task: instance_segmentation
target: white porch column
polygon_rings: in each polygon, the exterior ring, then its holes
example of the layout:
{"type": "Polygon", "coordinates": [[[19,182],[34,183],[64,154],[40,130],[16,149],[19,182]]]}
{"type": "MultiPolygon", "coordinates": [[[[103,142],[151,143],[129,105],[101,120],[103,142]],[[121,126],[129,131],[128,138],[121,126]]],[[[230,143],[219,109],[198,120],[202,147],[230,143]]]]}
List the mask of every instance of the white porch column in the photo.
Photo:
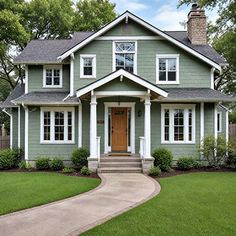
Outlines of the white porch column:
{"type": "Polygon", "coordinates": [[[148,94],[145,98],[145,103],[144,101],[145,109],[144,126],[145,145],[144,156],[144,158],[150,158],[151,156],[151,108],[150,110],[151,106],[150,97],[148,94]]]}
{"type": "Polygon", "coordinates": [[[200,107],[200,143],[203,141],[204,137],[204,102],[201,102],[200,107]]]}
{"type": "Polygon", "coordinates": [[[97,159],[97,141],[96,143],[97,137],[97,108],[96,95],[93,95],[93,92],[91,96],[90,111],[90,158],[95,159],[97,159]]]}

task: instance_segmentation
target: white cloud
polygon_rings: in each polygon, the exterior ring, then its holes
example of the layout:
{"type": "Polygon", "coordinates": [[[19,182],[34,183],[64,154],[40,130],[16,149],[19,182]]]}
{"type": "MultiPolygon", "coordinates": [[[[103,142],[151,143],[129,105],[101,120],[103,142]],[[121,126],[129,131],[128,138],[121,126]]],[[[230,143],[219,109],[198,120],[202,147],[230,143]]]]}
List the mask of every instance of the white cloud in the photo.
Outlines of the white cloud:
{"type": "Polygon", "coordinates": [[[116,3],[116,8],[119,13],[123,13],[126,10],[128,10],[132,12],[137,12],[142,10],[146,10],[148,7],[147,5],[136,0],[113,0],[110,2],[116,3]]]}
{"type": "Polygon", "coordinates": [[[180,22],[186,21],[188,12],[184,10],[176,9],[176,6],[168,5],[164,5],[160,7],[155,14],[154,18],[152,21],[152,23],[162,30],[185,30],[183,26],[184,25],[180,25],[180,22]]]}

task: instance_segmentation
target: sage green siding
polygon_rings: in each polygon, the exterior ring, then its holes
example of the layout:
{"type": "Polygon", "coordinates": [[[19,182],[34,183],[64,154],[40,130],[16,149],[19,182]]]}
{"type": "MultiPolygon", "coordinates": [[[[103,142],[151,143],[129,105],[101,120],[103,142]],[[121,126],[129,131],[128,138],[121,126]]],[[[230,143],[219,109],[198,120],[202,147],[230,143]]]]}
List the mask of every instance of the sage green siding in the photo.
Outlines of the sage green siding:
{"type": "Polygon", "coordinates": [[[205,137],[210,135],[214,135],[214,126],[215,128],[214,124],[215,122],[214,115],[214,103],[205,103],[204,106],[204,135],[205,137]]]}
{"type": "Polygon", "coordinates": [[[12,123],[13,121],[12,128],[13,128],[12,135],[12,146],[13,148],[17,148],[18,146],[18,108],[13,108],[12,111],[12,123]]]}
{"type": "Polygon", "coordinates": [[[73,144],[40,144],[40,108],[38,107],[30,107],[29,118],[29,134],[28,138],[29,142],[28,148],[29,156],[29,160],[34,160],[41,156],[53,157],[57,157],[62,159],[65,160],[70,160],[71,154],[73,150],[74,149],[78,147],[78,115],[78,110],[76,106],[75,111],[75,143],[73,144]]]}
{"type": "Polygon", "coordinates": [[[219,106],[218,107],[217,109],[220,113],[221,111],[222,117],[222,125],[221,123],[222,128],[221,132],[218,132],[218,135],[222,135],[222,136],[226,137],[226,110],[219,106]]]}
{"type": "Polygon", "coordinates": [[[69,91],[70,89],[70,66],[68,65],[63,65],[63,76],[62,81],[63,85],[62,88],[43,88],[43,65],[32,65],[28,66],[28,80],[29,92],[34,91],[69,91]]]}
{"type": "Polygon", "coordinates": [[[23,148],[24,148],[25,144],[24,146],[25,142],[25,111],[23,107],[21,107],[20,110],[21,111],[20,114],[21,114],[20,121],[20,133],[21,131],[20,136],[21,138],[20,143],[20,147],[23,148]]]}

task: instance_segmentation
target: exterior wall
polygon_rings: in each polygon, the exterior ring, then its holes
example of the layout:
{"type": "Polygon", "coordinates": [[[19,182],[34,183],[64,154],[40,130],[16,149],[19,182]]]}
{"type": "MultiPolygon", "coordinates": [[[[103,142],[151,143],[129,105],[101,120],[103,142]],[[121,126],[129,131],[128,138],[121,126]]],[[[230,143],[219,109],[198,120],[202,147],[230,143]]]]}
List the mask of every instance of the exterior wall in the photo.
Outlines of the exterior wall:
{"type": "Polygon", "coordinates": [[[13,108],[12,111],[12,119],[13,123],[12,128],[13,128],[12,135],[12,146],[13,148],[17,148],[18,146],[18,108],[13,108]]]}
{"type": "Polygon", "coordinates": [[[34,91],[69,91],[70,89],[70,66],[68,65],[63,65],[63,77],[62,81],[63,85],[62,88],[43,88],[43,65],[32,65],[28,66],[28,86],[29,92],[34,91]]]}
{"type": "Polygon", "coordinates": [[[226,137],[226,110],[219,106],[218,107],[218,112],[219,110],[222,114],[222,128],[221,132],[218,132],[218,135],[222,135],[222,136],[226,137]]]}
{"type": "Polygon", "coordinates": [[[39,157],[41,156],[54,157],[60,158],[64,160],[70,160],[70,157],[73,150],[74,149],[78,147],[78,109],[76,106],[75,111],[75,143],[73,144],[40,144],[40,108],[38,107],[29,107],[29,137],[28,135],[29,143],[28,147],[29,149],[29,160],[35,160],[39,157]]]}
{"type": "Polygon", "coordinates": [[[21,112],[20,125],[21,125],[20,129],[21,141],[20,139],[21,143],[20,141],[21,148],[24,148],[25,144],[25,111],[23,107],[21,107],[21,112]]]}
{"type": "Polygon", "coordinates": [[[205,137],[210,135],[214,135],[214,120],[215,122],[214,115],[214,103],[205,103],[204,108],[204,117],[205,115],[204,123],[204,135],[205,137]]]}

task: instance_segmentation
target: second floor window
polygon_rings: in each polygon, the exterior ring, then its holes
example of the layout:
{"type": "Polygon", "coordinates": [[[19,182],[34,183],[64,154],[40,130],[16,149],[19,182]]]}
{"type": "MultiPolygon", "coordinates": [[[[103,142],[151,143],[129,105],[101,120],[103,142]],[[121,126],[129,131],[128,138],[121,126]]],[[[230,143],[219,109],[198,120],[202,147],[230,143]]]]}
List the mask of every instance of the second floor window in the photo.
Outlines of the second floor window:
{"type": "Polygon", "coordinates": [[[50,87],[61,88],[62,86],[62,66],[54,65],[56,66],[44,66],[43,84],[43,87],[50,87]]]}
{"type": "Polygon", "coordinates": [[[179,82],[179,56],[177,55],[157,55],[157,62],[156,66],[157,72],[157,83],[160,84],[178,84],[179,82]]]}
{"type": "Polygon", "coordinates": [[[96,78],[96,55],[93,55],[87,54],[85,55],[80,55],[80,77],[83,78],[96,78]]]}
{"type": "Polygon", "coordinates": [[[136,42],[114,42],[114,54],[113,69],[116,70],[122,69],[127,70],[127,71],[132,73],[136,73],[136,42]]]}

